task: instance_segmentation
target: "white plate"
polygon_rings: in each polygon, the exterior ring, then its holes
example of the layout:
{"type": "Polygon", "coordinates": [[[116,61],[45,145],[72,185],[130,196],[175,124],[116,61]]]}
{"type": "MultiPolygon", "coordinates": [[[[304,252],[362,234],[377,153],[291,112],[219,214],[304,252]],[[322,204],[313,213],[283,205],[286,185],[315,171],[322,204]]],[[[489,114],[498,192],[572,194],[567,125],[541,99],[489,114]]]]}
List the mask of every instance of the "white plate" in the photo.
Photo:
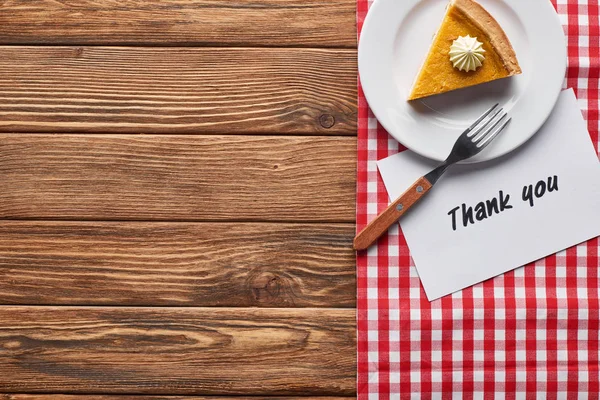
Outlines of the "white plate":
{"type": "Polygon", "coordinates": [[[556,102],[564,81],[567,62],[566,40],[558,15],[549,0],[481,0],[477,1],[496,18],[507,34],[516,52],[523,74],[518,76],[407,103],[411,87],[443,18],[448,0],[375,0],[364,23],[359,46],[358,59],[361,84],[370,107],[382,126],[397,140],[410,149],[426,157],[442,161],[446,158],[459,134],[492,104],[500,103],[513,119],[506,131],[486,150],[470,162],[487,161],[501,156],[519,147],[535,134],[548,117],[556,102]]]}

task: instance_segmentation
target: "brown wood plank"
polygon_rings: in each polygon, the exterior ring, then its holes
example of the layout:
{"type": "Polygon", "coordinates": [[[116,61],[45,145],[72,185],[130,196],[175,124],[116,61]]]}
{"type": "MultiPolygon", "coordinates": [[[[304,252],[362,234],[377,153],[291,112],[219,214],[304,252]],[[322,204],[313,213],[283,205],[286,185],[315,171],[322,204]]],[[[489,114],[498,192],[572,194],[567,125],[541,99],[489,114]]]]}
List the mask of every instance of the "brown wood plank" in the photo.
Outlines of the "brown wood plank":
{"type": "Polygon", "coordinates": [[[91,400],[309,400],[347,400],[349,397],[309,396],[311,397],[302,396],[298,397],[286,396],[252,396],[248,397],[238,396],[180,396],[158,395],[88,395],[44,394],[4,394],[0,393],[0,400],[78,400],[82,399],[91,400]]]}
{"type": "Polygon", "coordinates": [[[27,307],[0,306],[0,387],[7,392],[165,394],[296,395],[350,395],[355,393],[356,356],[355,341],[355,310],[315,309],[227,309],[27,307]]]}
{"type": "Polygon", "coordinates": [[[356,85],[356,50],[276,48],[157,48],[92,47],[34,47],[0,46],[0,132],[190,133],[271,133],[356,135],[357,90],[356,85]]]}
{"type": "Polygon", "coordinates": [[[129,305],[263,307],[355,307],[355,258],[351,245],[355,225],[310,224],[306,225],[254,224],[121,223],[29,222],[3,221],[0,228],[0,304],[129,305]]]}
{"type": "Polygon", "coordinates": [[[81,135],[41,135],[1,134],[0,143],[0,218],[11,219],[109,220],[256,221],[353,222],[355,218],[356,138],[330,137],[223,136],[81,135]]]}
{"type": "Polygon", "coordinates": [[[8,0],[2,2],[0,13],[0,44],[82,44],[209,45],[260,46],[333,46],[356,47],[355,0],[347,0],[137,0],[118,1],[96,0],[8,0]]]}

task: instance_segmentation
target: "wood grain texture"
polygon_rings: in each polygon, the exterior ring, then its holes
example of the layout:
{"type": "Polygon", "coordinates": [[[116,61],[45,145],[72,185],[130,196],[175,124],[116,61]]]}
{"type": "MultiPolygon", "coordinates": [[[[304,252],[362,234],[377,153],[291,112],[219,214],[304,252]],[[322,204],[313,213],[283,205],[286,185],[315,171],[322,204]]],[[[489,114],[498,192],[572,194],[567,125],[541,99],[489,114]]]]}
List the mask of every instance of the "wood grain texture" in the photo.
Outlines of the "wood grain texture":
{"type": "Polygon", "coordinates": [[[356,47],[355,1],[349,0],[148,0],[26,0],[5,0],[0,3],[0,44],[45,44],[178,45],[280,46],[296,46],[319,47],[323,46],[356,47]]]}
{"type": "Polygon", "coordinates": [[[355,393],[356,354],[355,343],[355,310],[309,309],[288,310],[264,309],[91,308],[51,307],[22,307],[0,306],[0,387],[7,392],[37,393],[175,394],[280,395],[351,395],[355,393]]]}
{"type": "Polygon", "coordinates": [[[319,224],[297,225],[263,224],[111,223],[27,222],[3,221],[0,226],[0,304],[196,306],[265,307],[355,307],[355,255],[351,247],[354,224],[336,225],[319,224]]]}
{"type": "Polygon", "coordinates": [[[244,136],[60,135],[38,135],[2,134],[0,141],[0,218],[11,219],[110,220],[254,221],[353,222],[355,218],[356,138],[244,136]]]}
{"type": "Polygon", "coordinates": [[[0,132],[181,133],[191,134],[208,133],[271,133],[355,135],[357,125],[356,50],[299,49],[289,48],[138,48],[116,47],[34,47],[0,46],[0,132]]]}
{"type": "Polygon", "coordinates": [[[183,396],[155,395],[88,395],[46,394],[4,394],[0,393],[0,400],[84,400],[175,400],[309,400],[347,400],[350,396],[342,397],[318,396],[312,396],[308,397],[304,396],[297,397],[287,396],[252,396],[248,397],[240,396],[183,396]]]}

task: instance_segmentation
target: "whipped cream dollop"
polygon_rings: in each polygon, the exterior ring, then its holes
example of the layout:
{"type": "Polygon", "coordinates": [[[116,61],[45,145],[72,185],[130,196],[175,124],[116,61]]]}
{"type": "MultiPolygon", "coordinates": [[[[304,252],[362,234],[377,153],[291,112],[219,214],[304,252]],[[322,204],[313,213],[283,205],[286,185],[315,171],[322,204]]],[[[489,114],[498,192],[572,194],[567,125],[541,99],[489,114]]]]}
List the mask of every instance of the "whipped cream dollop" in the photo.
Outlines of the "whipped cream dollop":
{"type": "Polygon", "coordinates": [[[465,72],[474,71],[481,66],[485,58],[484,55],[485,51],[483,48],[483,43],[479,42],[475,36],[475,38],[468,36],[462,36],[455,40],[452,45],[449,53],[451,63],[452,61],[454,67],[465,72]]]}

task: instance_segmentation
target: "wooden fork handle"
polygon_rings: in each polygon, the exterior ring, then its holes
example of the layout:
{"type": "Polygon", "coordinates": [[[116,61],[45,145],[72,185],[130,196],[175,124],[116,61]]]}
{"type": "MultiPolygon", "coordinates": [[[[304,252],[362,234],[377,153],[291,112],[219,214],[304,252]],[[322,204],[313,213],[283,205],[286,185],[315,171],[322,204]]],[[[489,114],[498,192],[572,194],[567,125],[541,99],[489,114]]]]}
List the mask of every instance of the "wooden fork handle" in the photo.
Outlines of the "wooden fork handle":
{"type": "Polygon", "coordinates": [[[375,242],[414,205],[432,188],[431,184],[426,178],[422,177],[415,182],[410,188],[395,201],[381,214],[374,220],[362,231],[358,234],[354,240],[354,249],[358,251],[365,250],[371,246],[375,242]]]}

